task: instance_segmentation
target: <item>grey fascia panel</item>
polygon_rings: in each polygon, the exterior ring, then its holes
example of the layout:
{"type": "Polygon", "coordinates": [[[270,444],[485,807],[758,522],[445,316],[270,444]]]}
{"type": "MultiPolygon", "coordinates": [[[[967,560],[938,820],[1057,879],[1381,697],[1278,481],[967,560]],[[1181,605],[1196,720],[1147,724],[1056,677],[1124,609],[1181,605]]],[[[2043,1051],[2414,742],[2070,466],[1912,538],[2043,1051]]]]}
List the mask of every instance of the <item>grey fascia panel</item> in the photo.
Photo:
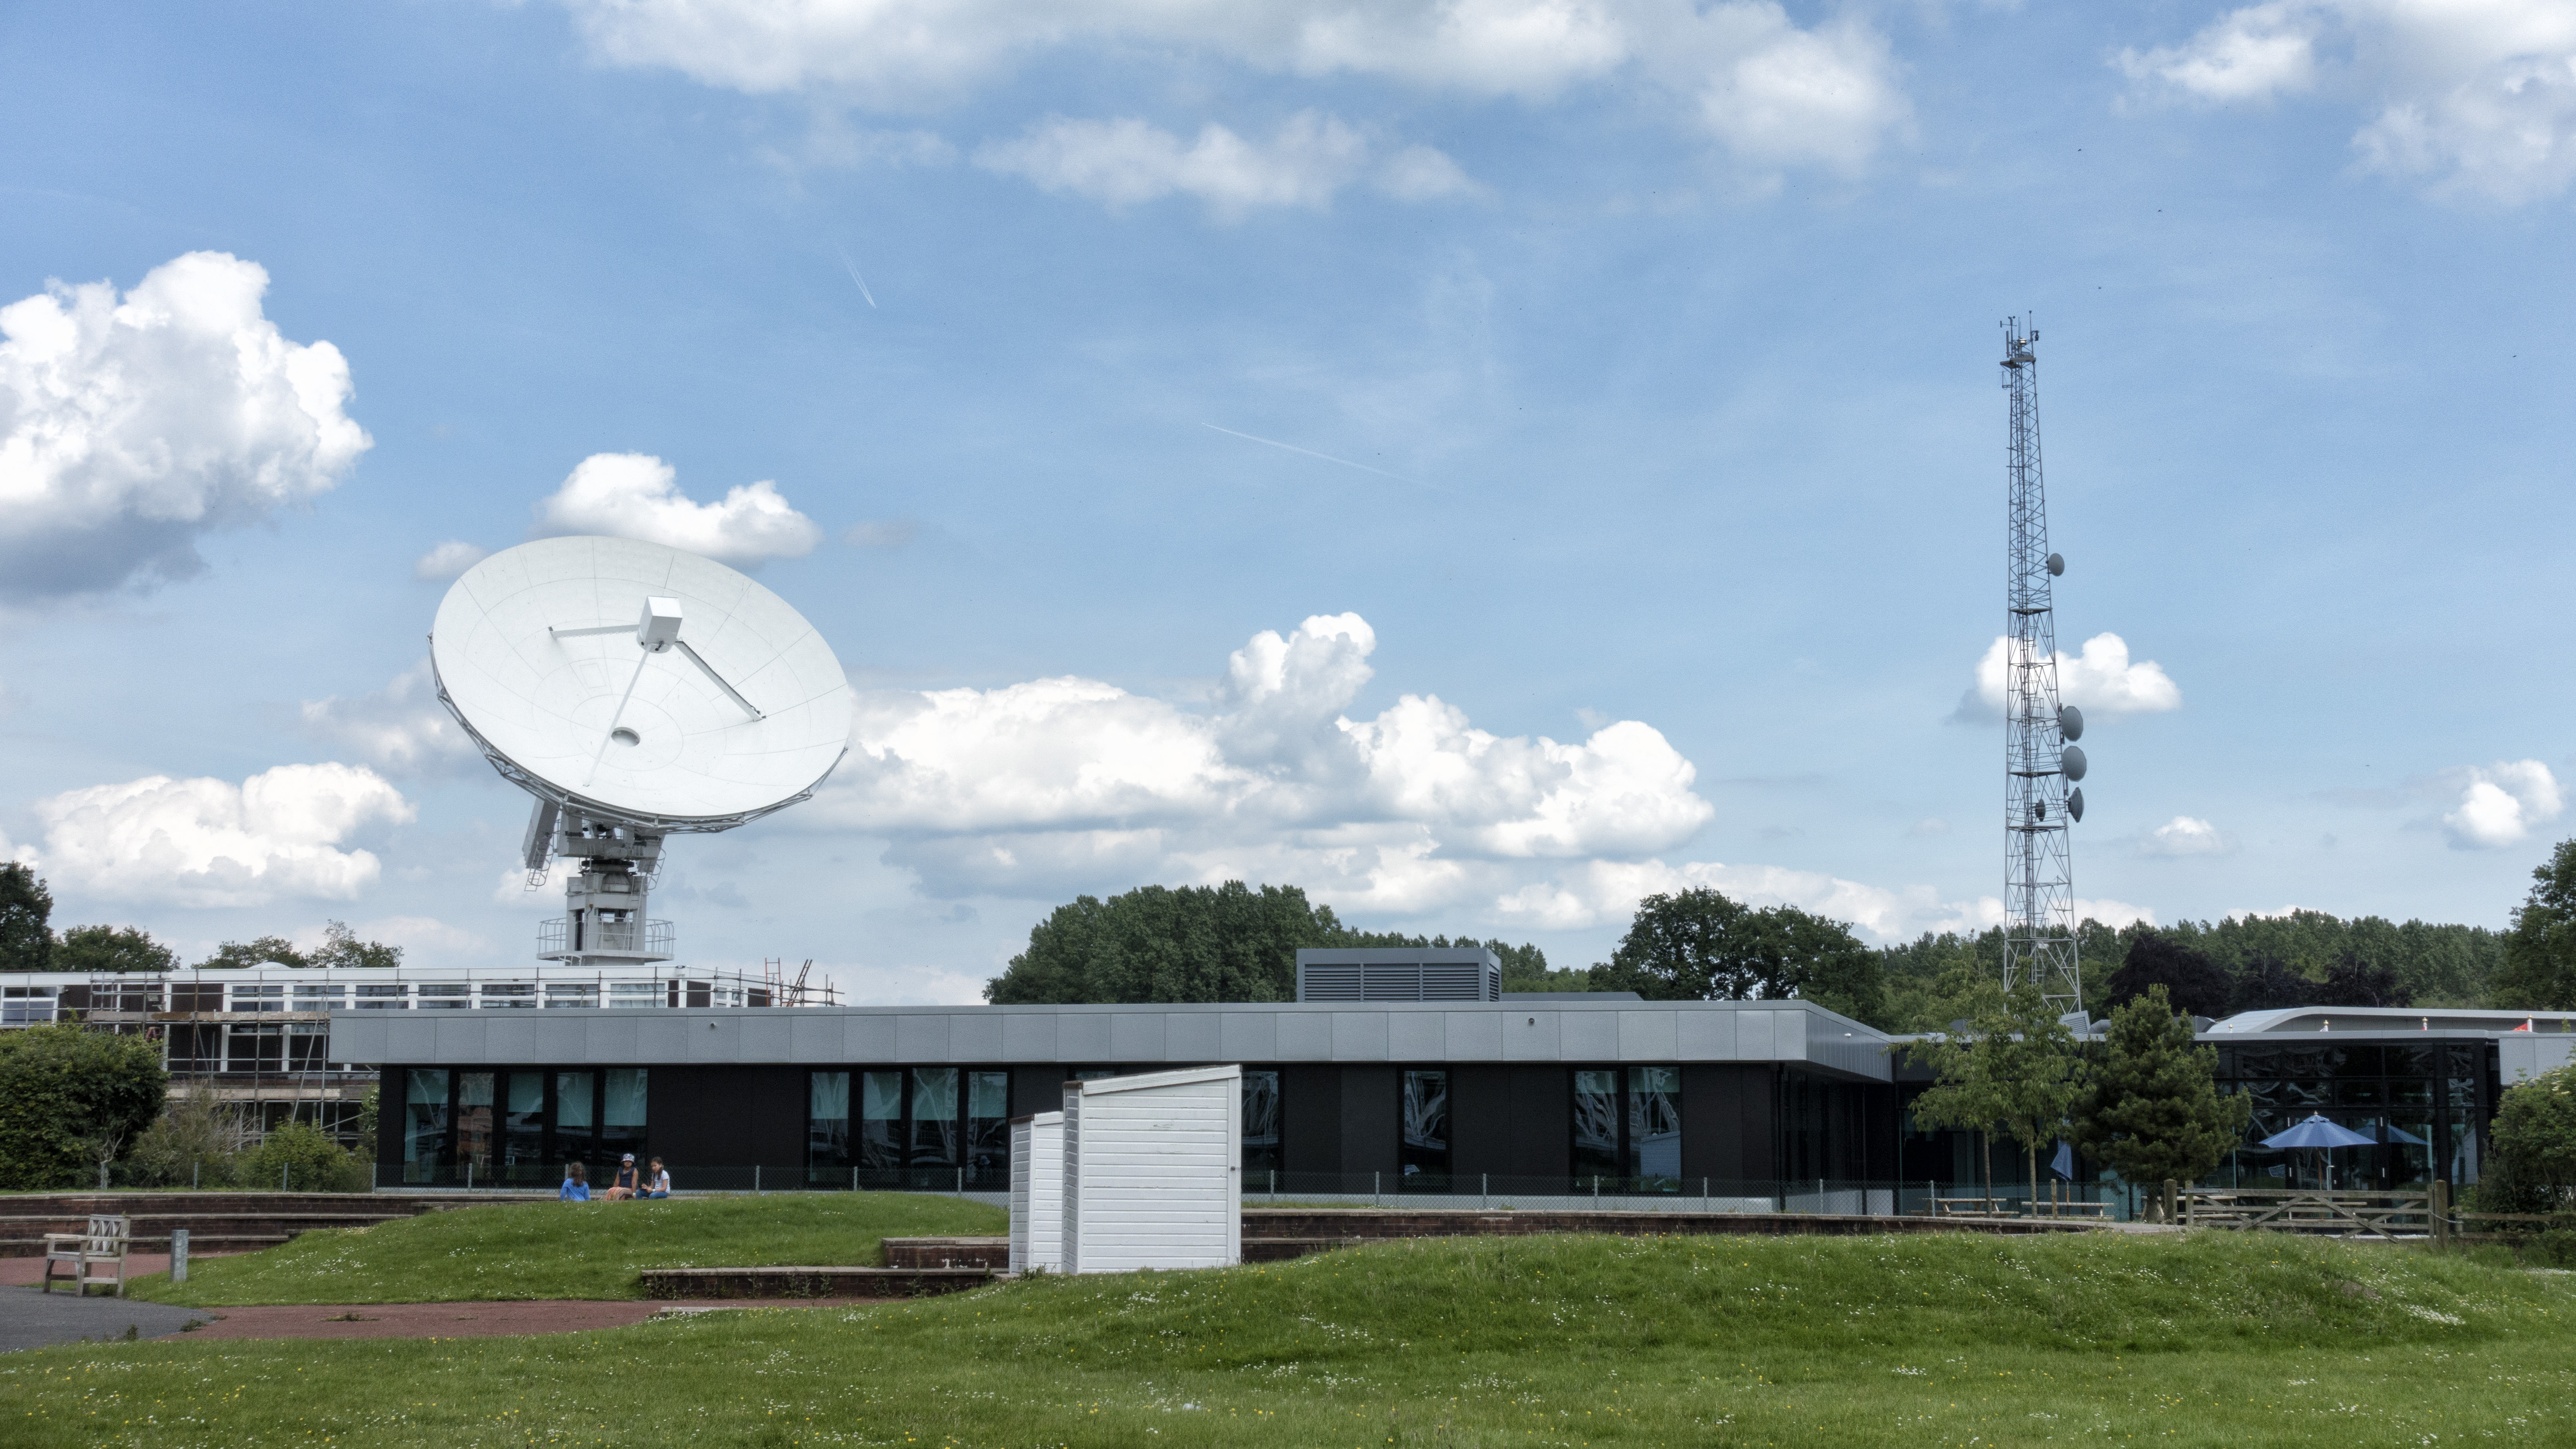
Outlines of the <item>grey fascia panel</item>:
{"type": "Polygon", "coordinates": [[[1630,1062],[1665,1062],[1678,1060],[1678,1012],[1632,1009],[1619,1012],[1619,1060],[1630,1062]]]}
{"type": "Polygon", "coordinates": [[[1399,1061],[1440,1061],[1449,1059],[1445,1028],[1448,1013],[1409,1012],[1387,1016],[1389,1059],[1399,1061]]]}
{"type": "Polygon", "coordinates": [[[400,1066],[576,1064],[871,1063],[987,1065],[1007,1063],[1140,1067],[1156,1064],[1342,1062],[1785,1062],[1863,1080],[1891,1081],[1888,1036],[1802,1001],[1649,1003],[1573,1000],[1557,1004],[1439,1002],[701,1009],[634,1008],[421,1014],[334,1012],[335,1057],[400,1066]]]}
{"type": "Polygon", "coordinates": [[[961,1062],[986,1062],[1000,1060],[1003,1037],[1000,1018],[983,1012],[957,1011],[949,1015],[950,1049],[952,1059],[961,1062]]]}

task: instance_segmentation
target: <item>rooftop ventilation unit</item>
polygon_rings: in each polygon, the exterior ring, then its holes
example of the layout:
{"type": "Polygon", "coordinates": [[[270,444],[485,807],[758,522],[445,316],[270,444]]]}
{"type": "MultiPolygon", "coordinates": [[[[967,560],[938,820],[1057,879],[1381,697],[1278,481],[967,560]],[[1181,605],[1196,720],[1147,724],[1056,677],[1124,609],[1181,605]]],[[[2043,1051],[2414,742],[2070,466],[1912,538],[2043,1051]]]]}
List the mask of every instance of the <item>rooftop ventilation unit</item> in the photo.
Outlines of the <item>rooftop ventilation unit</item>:
{"type": "Polygon", "coordinates": [[[1301,949],[1297,954],[1297,1000],[1301,1002],[1500,1002],[1502,993],[1500,960],[1488,949],[1470,946],[1438,948],[1411,947],[1342,949],[1301,949]]]}

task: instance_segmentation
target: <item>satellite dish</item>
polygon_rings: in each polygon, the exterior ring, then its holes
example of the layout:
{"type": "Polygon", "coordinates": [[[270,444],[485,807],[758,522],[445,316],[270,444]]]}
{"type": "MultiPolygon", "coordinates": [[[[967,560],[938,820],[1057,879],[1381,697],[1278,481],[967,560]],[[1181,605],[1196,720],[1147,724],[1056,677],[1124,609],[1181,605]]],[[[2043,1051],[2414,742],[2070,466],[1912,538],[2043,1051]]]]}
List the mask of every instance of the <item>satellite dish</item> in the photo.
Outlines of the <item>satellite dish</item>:
{"type": "Polygon", "coordinates": [[[2053,553],[2045,559],[2045,566],[2050,576],[2061,576],[2065,570],[2065,562],[2061,554],[2053,553]]]}
{"type": "Polygon", "coordinates": [[[581,963],[668,959],[668,925],[644,919],[644,897],[666,834],[722,832],[811,797],[845,754],[853,708],[848,683],[828,643],[785,601],[733,569],[662,545],[620,538],[572,537],[534,541],[485,558],[454,582],[436,613],[429,650],[439,697],[499,774],[537,797],[522,852],[533,883],[555,854],[583,860],[582,874],[568,885],[568,916],[541,933],[542,955],[581,963]]]}
{"type": "Polygon", "coordinates": [[[2071,744],[2064,747],[2061,757],[2061,772],[2069,782],[2081,781],[2088,770],[2088,762],[2084,752],[2077,746],[2071,744]]]}
{"type": "Polygon", "coordinates": [[[2072,821],[2081,822],[2084,812],[2084,803],[2083,792],[2079,788],[2070,792],[2065,804],[2066,812],[2072,821]]]}
{"type": "Polygon", "coordinates": [[[2061,708],[2058,716],[2063,738],[2070,743],[2080,739],[2084,730],[2084,718],[2079,708],[2070,705],[2061,708]]]}

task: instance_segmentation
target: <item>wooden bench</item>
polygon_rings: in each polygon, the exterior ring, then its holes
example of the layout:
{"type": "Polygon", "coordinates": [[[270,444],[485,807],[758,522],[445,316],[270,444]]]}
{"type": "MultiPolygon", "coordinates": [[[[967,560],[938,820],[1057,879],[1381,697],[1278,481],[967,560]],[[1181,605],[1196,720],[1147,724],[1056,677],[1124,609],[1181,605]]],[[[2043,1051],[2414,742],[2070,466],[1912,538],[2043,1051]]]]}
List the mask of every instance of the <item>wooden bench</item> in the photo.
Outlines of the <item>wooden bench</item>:
{"type": "Polygon", "coordinates": [[[97,1283],[113,1284],[114,1296],[121,1298],[131,1242],[129,1217],[116,1215],[91,1216],[84,1234],[45,1234],[45,1271],[42,1290],[49,1294],[57,1263],[69,1263],[75,1292],[85,1297],[87,1287],[97,1283]],[[113,1274],[92,1274],[92,1266],[112,1266],[113,1274]]]}

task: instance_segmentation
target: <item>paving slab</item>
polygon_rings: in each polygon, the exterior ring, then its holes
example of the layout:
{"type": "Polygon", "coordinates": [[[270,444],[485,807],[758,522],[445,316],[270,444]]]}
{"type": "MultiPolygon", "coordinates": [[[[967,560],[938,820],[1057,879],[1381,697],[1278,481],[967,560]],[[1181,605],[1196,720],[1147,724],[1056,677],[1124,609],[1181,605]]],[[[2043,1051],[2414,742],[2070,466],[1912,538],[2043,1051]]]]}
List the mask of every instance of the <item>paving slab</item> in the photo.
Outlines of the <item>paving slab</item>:
{"type": "Polygon", "coordinates": [[[30,1286],[0,1286],[0,1352],[88,1341],[118,1341],[129,1335],[146,1340],[179,1334],[191,1323],[203,1323],[213,1316],[210,1310],[176,1307],[95,1293],[83,1300],[60,1287],[50,1295],[30,1286]]]}

